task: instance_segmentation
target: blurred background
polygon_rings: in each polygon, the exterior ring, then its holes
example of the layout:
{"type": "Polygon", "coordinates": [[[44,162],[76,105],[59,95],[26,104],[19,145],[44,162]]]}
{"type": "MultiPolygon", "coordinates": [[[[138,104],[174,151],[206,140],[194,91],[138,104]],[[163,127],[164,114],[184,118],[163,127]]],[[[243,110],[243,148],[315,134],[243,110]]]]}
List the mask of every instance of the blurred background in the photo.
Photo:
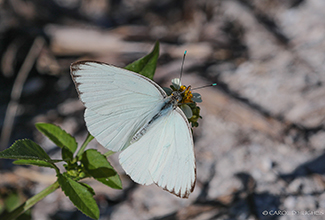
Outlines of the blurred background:
{"type": "MultiPolygon", "coordinates": [[[[69,67],[72,62],[83,59],[102,61],[122,67],[150,52],[156,40],[160,40],[160,56],[154,81],[163,86],[169,85],[171,80],[179,75],[181,62],[184,51],[188,51],[184,67],[183,84],[196,87],[216,82],[219,86],[199,90],[202,97],[200,126],[194,130],[197,176],[196,188],[188,199],[181,199],[153,185],[143,186],[133,183],[120,167],[116,154],[108,158],[121,176],[124,190],[114,190],[92,180],[86,180],[96,191],[95,198],[101,209],[101,219],[123,220],[136,219],[174,220],[245,219],[323,219],[325,215],[325,130],[324,126],[325,110],[325,0],[160,0],[98,0],[94,1],[80,0],[0,0],[0,116],[1,136],[0,149],[4,150],[17,139],[28,138],[38,143],[54,158],[60,157],[60,150],[33,127],[36,122],[46,122],[58,125],[77,138],[80,145],[86,137],[87,133],[83,117],[84,107],[79,100],[69,73],[69,67]]],[[[45,168],[15,166],[8,160],[0,160],[0,212],[7,200],[21,203],[55,181],[55,172],[45,168]]],[[[78,211],[59,189],[36,205],[26,219],[48,220],[89,219],[78,211]]],[[[89,146],[103,152],[107,151],[94,140],[89,146]]]]}

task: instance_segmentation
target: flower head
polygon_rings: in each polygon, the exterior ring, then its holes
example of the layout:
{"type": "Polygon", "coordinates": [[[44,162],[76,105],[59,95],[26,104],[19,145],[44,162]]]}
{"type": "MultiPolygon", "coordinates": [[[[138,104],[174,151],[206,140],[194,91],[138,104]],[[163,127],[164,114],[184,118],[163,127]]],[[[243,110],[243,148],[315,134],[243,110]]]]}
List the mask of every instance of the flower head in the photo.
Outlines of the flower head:
{"type": "Polygon", "coordinates": [[[198,93],[192,93],[191,88],[191,86],[186,87],[186,86],[181,84],[181,80],[178,78],[176,78],[172,80],[172,85],[170,85],[170,88],[164,88],[164,89],[167,94],[168,95],[170,95],[174,92],[172,91],[176,91],[180,92],[182,98],[178,103],[179,106],[187,117],[189,121],[192,125],[192,127],[197,127],[198,123],[197,122],[199,118],[203,118],[198,114],[200,113],[200,109],[197,105],[196,103],[202,102],[201,95],[198,93]]]}

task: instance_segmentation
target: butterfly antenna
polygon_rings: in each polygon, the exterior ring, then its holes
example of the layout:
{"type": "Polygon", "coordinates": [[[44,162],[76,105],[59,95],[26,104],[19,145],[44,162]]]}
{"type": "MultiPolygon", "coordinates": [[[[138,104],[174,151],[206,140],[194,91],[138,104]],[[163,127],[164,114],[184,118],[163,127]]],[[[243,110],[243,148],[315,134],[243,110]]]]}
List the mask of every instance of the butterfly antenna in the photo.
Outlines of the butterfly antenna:
{"type": "Polygon", "coordinates": [[[214,86],[218,85],[216,84],[218,83],[214,83],[212,84],[211,84],[199,87],[192,89],[192,91],[195,90],[204,88],[214,86]]]}
{"type": "Polygon", "coordinates": [[[179,78],[181,82],[181,80],[183,72],[183,65],[184,67],[185,58],[187,51],[185,50],[182,61],[181,70],[180,74],[180,78],[179,78]]]}

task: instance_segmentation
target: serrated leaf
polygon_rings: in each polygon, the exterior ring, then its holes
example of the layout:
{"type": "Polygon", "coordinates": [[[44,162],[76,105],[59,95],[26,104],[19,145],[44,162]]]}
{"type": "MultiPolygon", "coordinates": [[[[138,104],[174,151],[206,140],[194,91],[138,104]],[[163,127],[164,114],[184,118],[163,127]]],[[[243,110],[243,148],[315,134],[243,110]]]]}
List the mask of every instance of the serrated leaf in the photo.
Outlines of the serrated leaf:
{"type": "Polygon", "coordinates": [[[67,147],[63,146],[62,149],[62,159],[65,161],[69,161],[73,159],[73,154],[67,147]]]}
{"type": "Polygon", "coordinates": [[[99,209],[94,198],[93,199],[93,194],[89,191],[88,187],[85,186],[75,181],[69,177],[64,174],[58,174],[57,177],[58,177],[58,181],[62,189],[66,196],[70,197],[69,198],[76,207],[82,212],[86,215],[94,219],[98,219],[99,217],[99,209]]]}
{"type": "Polygon", "coordinates": [[[123,188],[119,177],[117,173],[107,160],[107,158],[95,149],[88,149],[83,153],[81,161],[83,163],[84,167],[89,175],[90,175],[97,180],[108,186],[112,188],[119,189],[123,188]]]}
{"type": "Polygon", "coordinates": [[[122,189],[122,183],[120,178],[118,174],[117,174],[113,176],[108,178],[108,182],[107,184],[103,183],[106,185],[112,188],[117,189],[122,189]]]}
{"type": "Polygon", "coordinates": [[[9,159],[31,159],[47,161],[54,162],[58,162],[51,159],[47,154],[39,145],[32,141],[28,139],[22,139],[24,140],[19,140],[14,143],[11,147],[1,152],[0,153],[0,158],[9,159]]]}
{"type": "Polygon", "coordinates": [[[95,195],[95,192],[93,188],[87,184],[82,182],[78,182],[82,185],[85,186],[92,195],[95,195]]]}
{"type": "Polygon", "coordinates": [[[77,147],[77,143],[74,137],[73,137],[65,131],[59,127],[55,125],[46,123],[38,123],[35,125],[38,130],[46,136],[54,143],[58,146],[58,147],[63,148],[63,146],[67,147],[73,154],[76,151],[77,147]]]}
{"type": "Polygon", "coordinates": [[[52,164],[46,161],[38,160],[24,159],[20,159],[22,160],[17,160],[13,162],[14,164],[19,165],[34,165],[42,167],[45,167],[54,168],[52,164]]]}
{"type": "Polygon", "coordinates": [[[125,69],[135,72],[147,77],[152,80],[156,69],[157,62],[159,55],[159,42],[157,41],[152,51],[147,55],[141,58],[126,66],[125,69]]]}

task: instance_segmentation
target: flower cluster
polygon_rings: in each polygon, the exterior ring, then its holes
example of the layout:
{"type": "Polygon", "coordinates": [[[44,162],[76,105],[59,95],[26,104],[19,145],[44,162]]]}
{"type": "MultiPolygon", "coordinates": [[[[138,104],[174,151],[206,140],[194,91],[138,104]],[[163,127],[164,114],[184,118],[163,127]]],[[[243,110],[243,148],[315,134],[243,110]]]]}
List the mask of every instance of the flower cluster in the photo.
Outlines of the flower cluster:
{"type": "Polygon", "coordinates": [[[197,105],[196,103],[198,103],[202,102],[201,95],[198,93],[192,93],[191,88],[191,86],[185,87],[187,86],[181,85],[180,79],[176,78],[172,80],[172,85],[170,85],[170,88],[164,88],[164,89],[167,94],[167,95],[171,95],[173,91],[177,91],[181,92],[182,99],[179,103],[179,106],[182,110],[188,119],[192,126],[193,127],[198,127],[198,122],[197,122],[199,118],[203,118],[200,115],[200,109],[197,105]]]}

